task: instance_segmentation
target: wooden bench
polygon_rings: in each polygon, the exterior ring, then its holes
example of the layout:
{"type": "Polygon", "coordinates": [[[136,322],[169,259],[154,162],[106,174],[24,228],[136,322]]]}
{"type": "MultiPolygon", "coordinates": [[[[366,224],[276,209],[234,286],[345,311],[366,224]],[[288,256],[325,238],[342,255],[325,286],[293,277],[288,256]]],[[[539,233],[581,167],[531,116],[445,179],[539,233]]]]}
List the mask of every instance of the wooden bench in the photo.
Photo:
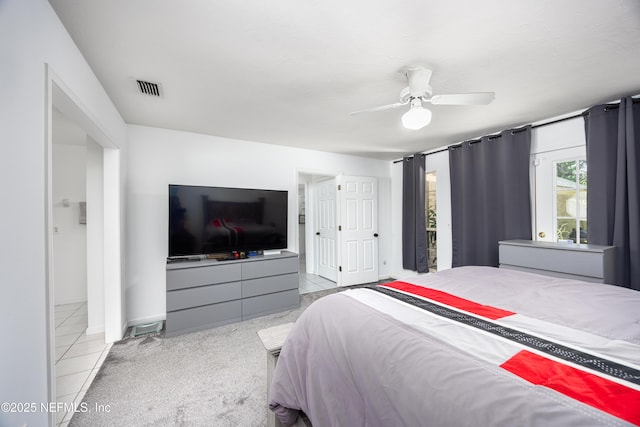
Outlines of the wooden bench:
{"type": "MultiPolygon", "coordinates": [[[[267,399],[275,368],[282,346],[293,325],[293,321],[285,324],[280,325],[260,330],[257,333],[267,353],[267,399]]],[[[282,425],[273,412],[267,406],[267,427],[281,427],[282,425]]],[[[304,427],[305,425],[301,418],[299,418],[295,425],[304,427]]]]}

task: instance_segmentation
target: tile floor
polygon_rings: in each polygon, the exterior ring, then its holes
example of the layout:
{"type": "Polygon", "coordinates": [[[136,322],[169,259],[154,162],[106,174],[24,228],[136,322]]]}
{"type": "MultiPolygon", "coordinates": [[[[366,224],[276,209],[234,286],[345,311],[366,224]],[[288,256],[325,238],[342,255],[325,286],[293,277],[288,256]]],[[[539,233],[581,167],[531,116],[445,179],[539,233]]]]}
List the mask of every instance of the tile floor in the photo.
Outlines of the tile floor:
{"type": "Polygon", "coordinates": [[[336,283],[317,275],[313,274],[308,274],[306,271],[305,257],[300,257],[299,276],[299,290],[300,294],[302,294],[319,291],[321,290],[334,288],[336,287],[336,283]]]}
{"type": "MultiPolygon", "coordinates": [[[[86,391],[93,380],[112,345],[104,343],[104,334],[85,335],[85,331],[87,327],[87,304],[83,303],[56,305],[54,317],[55,321],[55,332],[56,360],[55,364],[56,384],[56,402],[63,402],[69,404],[73,402],[79,405],[86,391]]],[[[57,426],[67,427],[73,412],[57,412],[57,426]]]]}

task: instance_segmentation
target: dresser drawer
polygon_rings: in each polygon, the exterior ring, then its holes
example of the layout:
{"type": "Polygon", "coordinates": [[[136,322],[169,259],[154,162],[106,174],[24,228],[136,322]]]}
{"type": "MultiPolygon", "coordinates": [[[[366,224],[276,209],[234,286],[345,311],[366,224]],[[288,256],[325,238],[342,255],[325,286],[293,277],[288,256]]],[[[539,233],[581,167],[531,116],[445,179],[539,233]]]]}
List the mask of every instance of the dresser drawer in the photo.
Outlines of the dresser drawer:
{"type": "Polygon", "coordinates": [[[175,269],[167,270],[167,291],[185,288],[237,281],[241,279],[241,264],[225,264],[223,265],[213,265],[180,269],[175,269]]]}
{"type": "Polygon", "coordinates": [[[242,285],[242,296],[243,298],[289,290],[294,289],[298,290],[299,284],[298,276],[296,273],[284,274],[286,275],[273,276],[248,280],[243,280],[242,285]]]}
{"type": "Polygon", "coordinates": [[[247,298],[242,298],[242,319],[245,320],[256,317],[299,307],[300,301],[300,297],[298,289],[247,298]]]}
{"type": "Polygon", "coordinates": [[[289,273],[298,273],[298,257],[286,257],[288,258],[271,259],[242,263],[242,280],[278,275],[289,273]]]}
{"type": "Polygon", "coordinates": [[[240,300],[227,302],[171,312],[167,312],[166,325],[166,336],[171,336],[188,332],[192,332],[200,330],[240,321],[242,318],[242,309],[240,300]]]}
{"type": "Polygon", "coordinates": [[[241,285],[238,281],[234,283],[227,283],[177,290],[167,292],[166,299],[167,311],[172,311],[227,301],[241,299],[241,285]]]}
{"type": "Polygon", "coordinates": [[[598,277],[603,277],[602,254],[597,253],[568,250],[544,248],[531,248],[520,246],[508,246],[500,245],[500,263],[519,266],[585,276],[598,277]]]}
{"type": "Polygon", "coordinates": [[[568,279],[579,280],[587,282],[596,283],[602,283],[604,279],[595,277],[579,275],[580,274],[571,274],[553,271],[523,267],[506,264],[499,264],[501,269],[513,270],[537,274],[552,277],[564,279],[568,279]]]}
{"type": "Polygon", "coordinates": [[[561,278],[571,278],[591,282],[612,283],[613,277],[613,265],[614,247],[608,246],[529,241],[524,240],[499,241],[499,262],[501,268],[505,268],[538,273],[561,278]]]}

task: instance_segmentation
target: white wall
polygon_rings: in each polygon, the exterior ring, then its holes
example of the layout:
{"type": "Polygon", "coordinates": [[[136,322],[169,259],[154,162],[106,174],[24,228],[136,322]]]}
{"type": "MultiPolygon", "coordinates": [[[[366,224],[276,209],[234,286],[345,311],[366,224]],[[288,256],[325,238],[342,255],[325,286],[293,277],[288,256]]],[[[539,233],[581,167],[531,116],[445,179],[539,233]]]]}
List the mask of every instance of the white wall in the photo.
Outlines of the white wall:
{"type": "Polygon", "coordinates": [[[585,136],[584,121],[583,117],[576,117],[564,121],[535,128],[532,130],[531,141],[531,154],[536,154],[573,147],[578,147],[585,146],[586,142],[585,136]]]}
{"type": "Polygon", "coordinates": [[[79,223],[80,209],[79,202],[86,201],[86,146],[55,143],[53,147],[53,205],[54,233],[53,237],[54,257],[54,300],[56,305],[85,301],[87,297],[87,225],[79,223]],[[68,206],[63,205],[65,198],[68,202],[68,206]]]}
{"type": "MultiPolygon", "coordinates": [[[[49,322],[48,296],[46,286],[48,273],[45,239],[52,235],[46,227],[50,211],[45,204],[46,187],[47,130],[48,98],[46,89],[45,66],[46,62],[80,101],[82,105],[119,146],[126,142],[126,129],[123,121],[102,87],[46,0],[2,0],[0,4],[0,94],[0,138],[3,152],[0,158],[0,180],[3,184],[3,197],[0,221],[0,235],[3,243],[0,247],[0,338],[4,350],[0,352],[0,402],[47,402],[56,400],[50,393],[52,389],[51,350],[48,344],[48,337],[52,332],[52,326],[49,322]]],[[[41,412],[0,413],[0,426],[46,426],[55,419],[55,415],[41,412]]]]}
{"type": "MultiPolygon", "coordinates": [[[[321,172],[380,177],[384,183],[388,178],[388,162],[384,161],[215,137],[191,133],[138,126],[128,126],[127,187],[126,212],[127,234],[126,242],[127,262],[126,287],[127,315],[130,325],[165,318],[166,310],[165,299],[166,285],[165,272],[167,252],[168,184],[181,184],[289,190],[289,224],[288,229],[289,249],[298,252],[297,200],[298,170],[312,170],[321,172]]],[[[380,259],[384,261],[389,256],[388,245],[381,237],[389,235],[388,222],[381,217],[380,259]]],[[[380,206],[388,205],[388,186],[381,185],[380,206]]],[[[381,275],[385,274],[385,266],[381,263],[381,275]]]]}

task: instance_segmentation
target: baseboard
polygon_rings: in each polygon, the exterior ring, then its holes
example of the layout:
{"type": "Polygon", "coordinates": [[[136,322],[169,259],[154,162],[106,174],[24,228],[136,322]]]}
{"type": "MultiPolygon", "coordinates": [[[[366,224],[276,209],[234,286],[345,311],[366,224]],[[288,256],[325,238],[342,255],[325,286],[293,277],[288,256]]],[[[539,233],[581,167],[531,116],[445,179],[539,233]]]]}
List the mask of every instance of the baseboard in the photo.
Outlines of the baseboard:
{"type": "Polygon", "coordinates": [[[86,332],[87,335],[92,335],[102,333],[106,332],[105,331],[104,325],[100,326],[91,328],[87,328],[85,332],[86,332]]]}

